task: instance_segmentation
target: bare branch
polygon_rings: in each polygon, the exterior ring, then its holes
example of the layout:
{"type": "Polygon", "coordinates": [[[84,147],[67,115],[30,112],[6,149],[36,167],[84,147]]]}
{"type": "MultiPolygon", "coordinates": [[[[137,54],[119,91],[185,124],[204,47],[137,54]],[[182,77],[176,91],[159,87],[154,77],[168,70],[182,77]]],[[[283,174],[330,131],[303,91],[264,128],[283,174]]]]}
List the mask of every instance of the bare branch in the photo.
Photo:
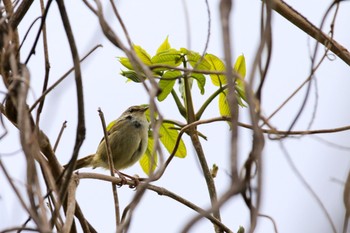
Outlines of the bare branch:
{"type": "Polygon", "coordinates": [[[282,0],[272,0],[272,8],[292,23],[299,28],[329,49],[340,58],[347,64],[350,65],[350,54],[348,50],[336,41],[325,34],[321,30],[315,26],[310,22],[303,16],[282,0]]]}
{"type": "MultiPolygon", "coordinates": [[[[99,108],[98,110],[101,121],[103,131],[104,135],[104,139],[106,146],[107,150],[107,157],[110,171],[110,175],[113,177],[115,176],[114,172],[115,172],[114,164],[113,160],[112,153],[108,136],[108,133],[106,129],[107,129],[104,117],[104,115],[101,109],[99,108]]],[[[112,183],[112,190],[114,202],[115,210],[115,214],[116,222],[115,220],[116,225],[116,229],[118,229],[120,222],[120,213],[118,195],[116,185],[112,183]]]]}

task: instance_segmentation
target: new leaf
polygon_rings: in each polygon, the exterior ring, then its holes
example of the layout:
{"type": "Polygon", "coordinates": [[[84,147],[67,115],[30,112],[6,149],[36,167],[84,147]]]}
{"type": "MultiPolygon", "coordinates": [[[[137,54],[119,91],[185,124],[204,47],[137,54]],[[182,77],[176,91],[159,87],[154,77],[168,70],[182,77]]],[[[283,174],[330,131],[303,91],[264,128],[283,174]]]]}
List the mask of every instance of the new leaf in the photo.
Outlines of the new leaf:
{"type": "MultiPolygon", "coordinates": [[[[175,129],[174,128],[174,124],[168,123],[162,123],[159,133],[160,135],[160,139],[163,144],[169,153],[172,153],[174,149],[176,141],[179,135],[178,131],[175,129]]],[[[183,158],[187,155],[187,151],[184,143],[181,139],[178,147],[176,151],[175,156],[182,158],[183,158]]]]}
{"type": "Polygon", "coordinates": [[[157,96],[158,101],[163,101],[169,94],[172,90],[176,80],[182,76],[182,73],[179,71],[167,71],[160,80],[158,84],[160,89],[161,89],[161,93],[157,96]]]}

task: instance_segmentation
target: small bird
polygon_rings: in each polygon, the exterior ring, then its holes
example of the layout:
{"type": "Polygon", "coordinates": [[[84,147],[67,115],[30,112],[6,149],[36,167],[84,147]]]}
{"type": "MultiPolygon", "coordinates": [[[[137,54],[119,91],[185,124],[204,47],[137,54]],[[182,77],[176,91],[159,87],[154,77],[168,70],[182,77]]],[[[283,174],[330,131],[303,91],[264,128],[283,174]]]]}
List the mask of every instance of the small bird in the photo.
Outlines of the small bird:
{"type": "MultiPolygon", "coordinates": [[[[136,163],[145,152],[148,144],[148,135],[149,123],[145,115],[145,112],[148,108],[148,106],[130,106],[116,121],[115,119],[114,124],[108,131],[108,139],[110,146],[115,170],[119,170],[124,169],[136,163]]],[[[85,167],[90,167],[94,168],[99,167],[109,169],[106,144],[104,138],[100,142],[96,153],[77,160],[75,170],[85,167]]]]}

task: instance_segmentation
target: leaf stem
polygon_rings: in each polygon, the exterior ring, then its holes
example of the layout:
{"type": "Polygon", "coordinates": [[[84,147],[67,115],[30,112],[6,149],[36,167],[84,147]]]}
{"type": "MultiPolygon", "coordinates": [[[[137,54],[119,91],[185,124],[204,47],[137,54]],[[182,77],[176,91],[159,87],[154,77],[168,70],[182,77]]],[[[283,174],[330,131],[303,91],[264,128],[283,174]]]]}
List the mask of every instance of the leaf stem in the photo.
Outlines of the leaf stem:
{"type": "Polygon", "coordinates": [[[200,120],[201,117],[207,107],[220,93],[226,89],[227,89],[227,85],[223,86],[219,86],[221,87],[210,96],[209,97],[203,104],[196,114],[196,120],[200,120]]]}
{"type": "Polygon", "coordinates": [[[173,88],[171,91],[171,93],[178,108],[180,113],[183,117],[186,117],[186,109],[181,102],[177,94],[174,90],[173,88]]]}

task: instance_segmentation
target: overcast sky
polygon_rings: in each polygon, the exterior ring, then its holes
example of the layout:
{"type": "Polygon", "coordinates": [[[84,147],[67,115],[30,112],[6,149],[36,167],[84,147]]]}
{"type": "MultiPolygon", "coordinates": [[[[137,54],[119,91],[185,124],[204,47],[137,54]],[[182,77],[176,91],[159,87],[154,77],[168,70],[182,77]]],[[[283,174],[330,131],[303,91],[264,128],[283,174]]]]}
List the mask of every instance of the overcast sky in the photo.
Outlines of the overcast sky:
{"type": "MultiPolygon", "coordinates": [[[[125,55],[105,39],[100,30],[96,18],[81,1],[65,1],[80,55],[84,55],[97,44],[104,45],[82,64],[87,135],[80,152],[80,157],[94,153],[103,134],[97,110],[101,106],[107,121],[115,120],[128,106],[148,103],[148,96],[142,86],[127,82],[119,73],[122,68],[116,58],[125,55]]],[[[208,19],[204,1],[196,0],[186,1],[190,24],[190,36],[187,32],[183,1],[155,0],[129,0],[116,3],[134,43],[140,45],[152,55],[167,36],[173,48],[185,47],[199,52],[203,52],[208,30],[208,19]]],[[[302,232],[331,232],[331,228],[318,204],[293,171],[278,141],[271,141],[267,139],[263,155],[264,175],[263,198],[261,212],[274,218],[280,233],[302,232]]],[[[330,214],[339,232],[342,228],[344,210],[342,200],[343,186],[333,179],[345,181],[349,167],[349,151],[321,142],[319,138],[344,146],[349,146],[349,132],[334,134],[291,138],[283,141],[283,145],[305,179],[319,196],[330,214]]],[[[267,117],[307,78],[310,68],[310,52],[315,42],[275,12],[273,18],[273,55],[263,94],[262,111],[267,117]]],[[[350,80],[348,66],[338,58],[333,61],[326,60],[317,73],[317,96],[314,85],[305,111],[295,128],[302,131],[307,127],[317,102],[316,117],[312,129],[334,128],[350,124],[350,114],[348,106],[350,80]]],[[[48,96],[41,120],[41,126],[53,143],[63,122],[67,119],[68,125],[57,151],[58,160],[64,164],[69,160],[73,150],[77,120],[74,75],[71,75],[48,96]]],[[[196,213],[170,199],[148,191],[137,208],[129,232],[178,232],[196,213]]],[[[176,193],[204,208],[209,207],[209,199],[198,161],[189,140],[184,137],[189,155],[184,159],[174,159],[163,177],[155,183],[176,193]]],[[[245,55],[247,63],[247,76],[249,76],[259,39],[260,11],[261,1],[241,1],[235,1],[232,16],[232,50],[234,59],[241,54],[245,55]]],[[[81,180],[77,193],[77,199],[86,217],[99,232],[113,232],[115,228],[113,199],[109,183],[93,180],[81,180]]],[[[208,141],[202,141],[209,165],[216,163],[219,167],[218,176],[215,180],[219,195],[226,190],[230,180],[228,162],[229,126],[223,122],[199,127],[200,131],[208,137],[208,141]]],[[[51,84],[72,67],[72,60],[55,1],[50,10],[47,22],[51,68],[51,84]]],[[[0,229],[23,223],[27,217],[0,171],[0,229]]],[[[222,210],[222,221],[234,231],[241,225],[245,227],[249,225],[249,213],[240,196],[231,199],[222,210]]],[[[31,74],[30,103],[40,95],[44,71],[41,40],[36,54],[28,64],[31,74]]],[[[317,26],[331,1],[294,1],[287,2],[317,26]]],[[[211,18],[211,31],[208,52],[223,58],[223,50],[218,9],[219,1],[215,0],[210,2],[211,18]]],[[[270,121],[274,126],[282,130],[287,128],[296,114],[304,95],[303,90],[270,121]]],[[[24,191],[25,170],[24,157],[20,152],[10,156],[1,156],[19,187],[24,191]]],[[[341,6],[335,29],[335,38],[346,47],[350,47],[350,36],[348,28],[350,4],[346,3],[341,6]]],[[[17,131],[5,121],[10,133],[0,143],[0,155],[19,150],[17,131]]],[[[243,163],[251,148],[251,131],[240,128],[239,161],[243,163]]],[[[21,39],[32,22],[40,14],[39,2],[35,2],[19,27],[21,39]]],[[[159,104],[165,118],[182,120],[171,98],[159,104]]],[[[122,209],[130,201],[135,192],[126,187],[118,188],[122,209]]],[[[202,219],[190,232],[212,232],[212,223],[202,219]]],[[[123,34],[108,5],[105,10],[106,17],[119,35],[123,34]]],[[[273,232],[272,223],[266,219],[259,219],[257,232],[273,232]]],[[[39,24],[31,32],[21,54],[22,60],[26,58],[39,24]]],[[[204,115],[204,119],[220,115],[215,101],[204,115]]],[[[144,175],[139,165],[135,163],[126,173],[144,175]]],[[[199,106],[205,99],[196,89],[194,96],[195,106],[199,106]]],[[[240,121],[250,123],[246,109],[241,109],[240,121]]],[[[216,89],[207,84],[206,97],[216,89]]],[[[93,172],[109,173],[96,168],[93,172]]],[[[5,91],[1,83],[0,90],[5,91]]]]}

